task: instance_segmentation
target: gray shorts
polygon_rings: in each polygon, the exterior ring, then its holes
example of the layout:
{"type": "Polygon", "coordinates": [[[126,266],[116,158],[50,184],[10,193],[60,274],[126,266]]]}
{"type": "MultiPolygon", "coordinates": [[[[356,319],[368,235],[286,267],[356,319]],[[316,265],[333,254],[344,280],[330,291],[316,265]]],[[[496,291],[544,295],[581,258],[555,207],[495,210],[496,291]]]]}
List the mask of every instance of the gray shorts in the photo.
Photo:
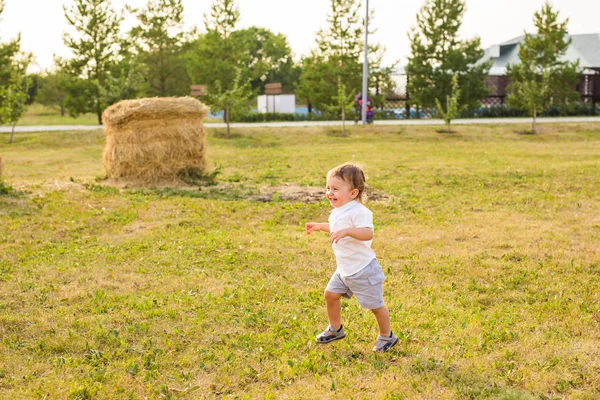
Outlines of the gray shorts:
{"type": "Polygon", "coordinates": [[[352,275],[345,277],[341,277],[337,270],[328,283],[326,290],[333,293],[342,294],[343,297],[350,298],[355,294],[361,307],[365,309],[376,309],[384,306],[383,291],[383,282],[386,278],[377,259],[373,259],[368,265],[358,272],[352,275]]]}

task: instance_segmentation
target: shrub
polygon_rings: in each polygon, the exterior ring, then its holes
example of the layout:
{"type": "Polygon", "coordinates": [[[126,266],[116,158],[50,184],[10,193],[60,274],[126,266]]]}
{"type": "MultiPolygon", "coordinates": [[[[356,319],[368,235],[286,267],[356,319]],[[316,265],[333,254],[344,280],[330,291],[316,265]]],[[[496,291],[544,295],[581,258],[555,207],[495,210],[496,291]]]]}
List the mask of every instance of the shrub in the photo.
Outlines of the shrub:
{"type": "Polygon", "coordinates": [[[576,102],[572,102],[564,105],[556,105],[550,106],[543,116],[587,116],[594,115],[594,108],[593,103],[576,102]]]}
{"type": "Polygon", "coordinates": [[[232,118],[232,122],[268,122],[291,121],[322,121],[331,119],[331,117],[327,115],[319,113],[304,114],[296,113],[269,113],[247,112],[232,118]]]}

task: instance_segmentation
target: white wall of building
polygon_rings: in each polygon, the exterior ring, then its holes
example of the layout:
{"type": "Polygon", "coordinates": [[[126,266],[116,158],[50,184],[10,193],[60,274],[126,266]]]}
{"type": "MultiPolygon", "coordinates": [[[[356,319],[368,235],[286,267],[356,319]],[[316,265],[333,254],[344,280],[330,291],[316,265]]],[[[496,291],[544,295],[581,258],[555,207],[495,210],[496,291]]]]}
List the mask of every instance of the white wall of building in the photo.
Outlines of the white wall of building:
{"type": "Polygon", "coordinates": [[[263,113],[295,113],[296,108],[295,95],[281,94],[283,95],[264,95],[258,96],[257,101],[257,108],[258,112],[263,113]]]}

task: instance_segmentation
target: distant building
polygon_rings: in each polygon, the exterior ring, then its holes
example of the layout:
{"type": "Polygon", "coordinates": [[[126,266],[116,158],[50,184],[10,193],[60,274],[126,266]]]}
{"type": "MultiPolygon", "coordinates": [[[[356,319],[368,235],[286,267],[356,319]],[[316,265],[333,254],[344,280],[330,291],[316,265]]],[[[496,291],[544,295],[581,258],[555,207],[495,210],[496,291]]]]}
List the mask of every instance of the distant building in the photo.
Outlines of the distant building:
{"type": "MultiPolygon", "coordinates": [[[[579,92],[582,101],[587,103],[600,104],[600,33],[589,34],[567,35],[572,41],[564,57],[566,61],[574,61],[579,60],[579,64],[583,71],[576,88],[579,92]]],[[[492,46],[484,51],[483,60],[493,59],[493,63],[488,74],[487,84],[493,91],[488,98],[482,99],[482,103],[489,106],[505,104],[507,87],[509,83],[506,69],[507,65],[520,63],[519,54],[520,43],[524,40],[525,36],[523,35],[506,42],[492,46]]],[[[392,72],[392,78],[395,83],[395,90],[385,94],[384,104],[380,107],[390,110],[394,110],[398,116],[404,118],[409,112],[408,102],[410,101],[410,95],[407,91],[407,85],[410,78],[406,73],[404,66],[398,66],[392,72]]],[[[376,94],[380,94],[378,89],[374,87],[376,94]]]]}
{"type": "Polygon", "coordinates": [[[407,83],[408,85],[407,76],[405,70],[405,66],[398,66],[392,70],[391,77],[395,85],[395,90],[391,93],[389,95],[390,98],[396,98],[404,100],[406,96],[407,92],[407,83]]]}
{"type": "Polygon", "coordinates": [[[258,96],[257,101],[257,109],[259,113],[289,113],[294,114],[296,111],[296,100],[295,95],[283,94],[279,94],[275,95],[264,95],[258,96]]]}
{"type": "MultiPolygon", "coordinates": [[[[579,65],[584,69],[576,88],[580,94],[582,101],[595,103],[600,102],[600,33],[589,34],[567,35],[572,41],[563,59],[572,62],[579,59],[579,65]]],[[[485,50],[483,60],[493,59],[493,64],[489,72],[487,83],[492,89],[492,94],[486,99],[482,100],[483,104],[495,105],[504,104],[506,96],[506,89],[509,83],[506,68],[508,64],[518,64],[520,60],[518,55],[520,46],[526,36],[523,35],[501,44],[492,46],[485,50]]]]}

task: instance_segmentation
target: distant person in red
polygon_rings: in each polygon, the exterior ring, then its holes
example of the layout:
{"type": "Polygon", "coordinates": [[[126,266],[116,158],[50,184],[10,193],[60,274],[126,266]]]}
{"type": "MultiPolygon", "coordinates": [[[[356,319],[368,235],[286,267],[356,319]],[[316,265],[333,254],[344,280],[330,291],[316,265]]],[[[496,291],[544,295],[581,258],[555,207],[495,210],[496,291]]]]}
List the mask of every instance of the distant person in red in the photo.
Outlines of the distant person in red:
{"type": "MultiPolygon", "coordinates": [[[[355,119],[355,124],[362,120],[362,111],[363,97],[361,92],[356,97],[356,101],[355,105],[357,110],[357,116],[355,119]]],[[[373,123],[375,112],[374,107],[373,109],[371,98],[367,97],[366,111],[367,123],[373,123]]]]}

